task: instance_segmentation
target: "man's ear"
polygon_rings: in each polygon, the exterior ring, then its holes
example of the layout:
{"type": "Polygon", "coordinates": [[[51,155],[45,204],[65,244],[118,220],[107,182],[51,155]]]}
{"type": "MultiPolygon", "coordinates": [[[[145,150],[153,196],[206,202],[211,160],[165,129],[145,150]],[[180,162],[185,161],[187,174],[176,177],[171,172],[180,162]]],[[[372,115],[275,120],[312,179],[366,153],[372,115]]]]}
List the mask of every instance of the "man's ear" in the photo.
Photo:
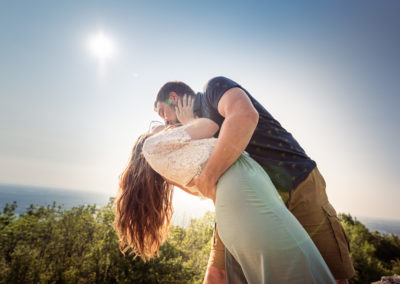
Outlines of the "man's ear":
{"type": "Polygon", "coordinates": [[[171,102],[173,105],[177,105],[178,103],[179,97],[176,92],[170,92],[170,94],[169,98],[171,102]]]}

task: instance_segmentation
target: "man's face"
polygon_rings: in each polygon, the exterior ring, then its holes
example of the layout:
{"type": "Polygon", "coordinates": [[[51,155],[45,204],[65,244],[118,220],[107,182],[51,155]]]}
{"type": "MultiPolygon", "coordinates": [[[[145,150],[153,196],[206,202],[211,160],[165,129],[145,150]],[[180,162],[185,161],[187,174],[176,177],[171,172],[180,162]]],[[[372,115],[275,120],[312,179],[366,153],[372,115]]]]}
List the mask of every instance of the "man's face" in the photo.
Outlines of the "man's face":
{"type": "Polygon", "coordinates": [[[174,106],[172,103],[168,105],[167,103],[161,102],[157,102],[156,110],[161,118],[163,119],[166,125],[173,125],[179,123],[179,122],[176,115],[174,106]]]}

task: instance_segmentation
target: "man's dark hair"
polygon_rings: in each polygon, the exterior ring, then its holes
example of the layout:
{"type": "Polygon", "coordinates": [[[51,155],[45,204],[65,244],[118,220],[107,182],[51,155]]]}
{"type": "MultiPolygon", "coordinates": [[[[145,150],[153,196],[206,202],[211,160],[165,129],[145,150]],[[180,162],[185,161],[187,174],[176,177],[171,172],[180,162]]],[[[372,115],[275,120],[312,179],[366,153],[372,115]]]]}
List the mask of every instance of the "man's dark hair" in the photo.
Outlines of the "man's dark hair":
{"type": "Polygon", "coordinates": [[[175,92],[178,96],[182,97],[184,95],[195,96],[195,94],[193,90],[186,84],[180,81],[170,81],[172,82],[168,82],[162,86],[157,95],[154,105],[155,109],[157,106],[157,102],[167,102],[169,98],[171,92],[175,92]]]}

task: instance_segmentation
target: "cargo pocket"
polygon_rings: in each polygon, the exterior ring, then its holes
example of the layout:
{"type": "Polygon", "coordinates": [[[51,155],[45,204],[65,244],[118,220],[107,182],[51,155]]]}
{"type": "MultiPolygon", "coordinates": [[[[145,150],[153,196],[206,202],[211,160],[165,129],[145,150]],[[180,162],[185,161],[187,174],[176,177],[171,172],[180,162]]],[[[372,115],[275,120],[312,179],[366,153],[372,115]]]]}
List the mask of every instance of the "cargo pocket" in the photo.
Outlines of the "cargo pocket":
{"type": "Polygon", "coordinates": [[[327,216],[328,221],[332,230],[332,232],[337,244],[342,262],[346,259],[349,254],[350,248],[348,239],[342,226],[338,218],[335,210],[330,203],[328,203],[322,206],[322,207],[327,216]]]}

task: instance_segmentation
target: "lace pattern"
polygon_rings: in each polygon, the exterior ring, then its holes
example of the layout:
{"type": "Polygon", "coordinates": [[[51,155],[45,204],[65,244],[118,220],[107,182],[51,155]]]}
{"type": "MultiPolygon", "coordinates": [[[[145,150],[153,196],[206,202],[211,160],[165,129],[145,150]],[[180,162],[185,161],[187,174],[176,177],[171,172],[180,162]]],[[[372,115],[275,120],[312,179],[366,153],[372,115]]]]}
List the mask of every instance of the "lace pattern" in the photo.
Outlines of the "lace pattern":
{"type": "MultiPolygon", "coordinates": [[[[153,169],[161,175],[178,184],[185,186],[195,177],[199,176],[214,148],[217,138],[211,138],[192,140],[186,129],[188,124],[165,131],[159,133],[146,139],[144,143],[142,152],[147,161],[153,169]]],[[[197,187],[186,188],[201,195],[197,187]]]]}

